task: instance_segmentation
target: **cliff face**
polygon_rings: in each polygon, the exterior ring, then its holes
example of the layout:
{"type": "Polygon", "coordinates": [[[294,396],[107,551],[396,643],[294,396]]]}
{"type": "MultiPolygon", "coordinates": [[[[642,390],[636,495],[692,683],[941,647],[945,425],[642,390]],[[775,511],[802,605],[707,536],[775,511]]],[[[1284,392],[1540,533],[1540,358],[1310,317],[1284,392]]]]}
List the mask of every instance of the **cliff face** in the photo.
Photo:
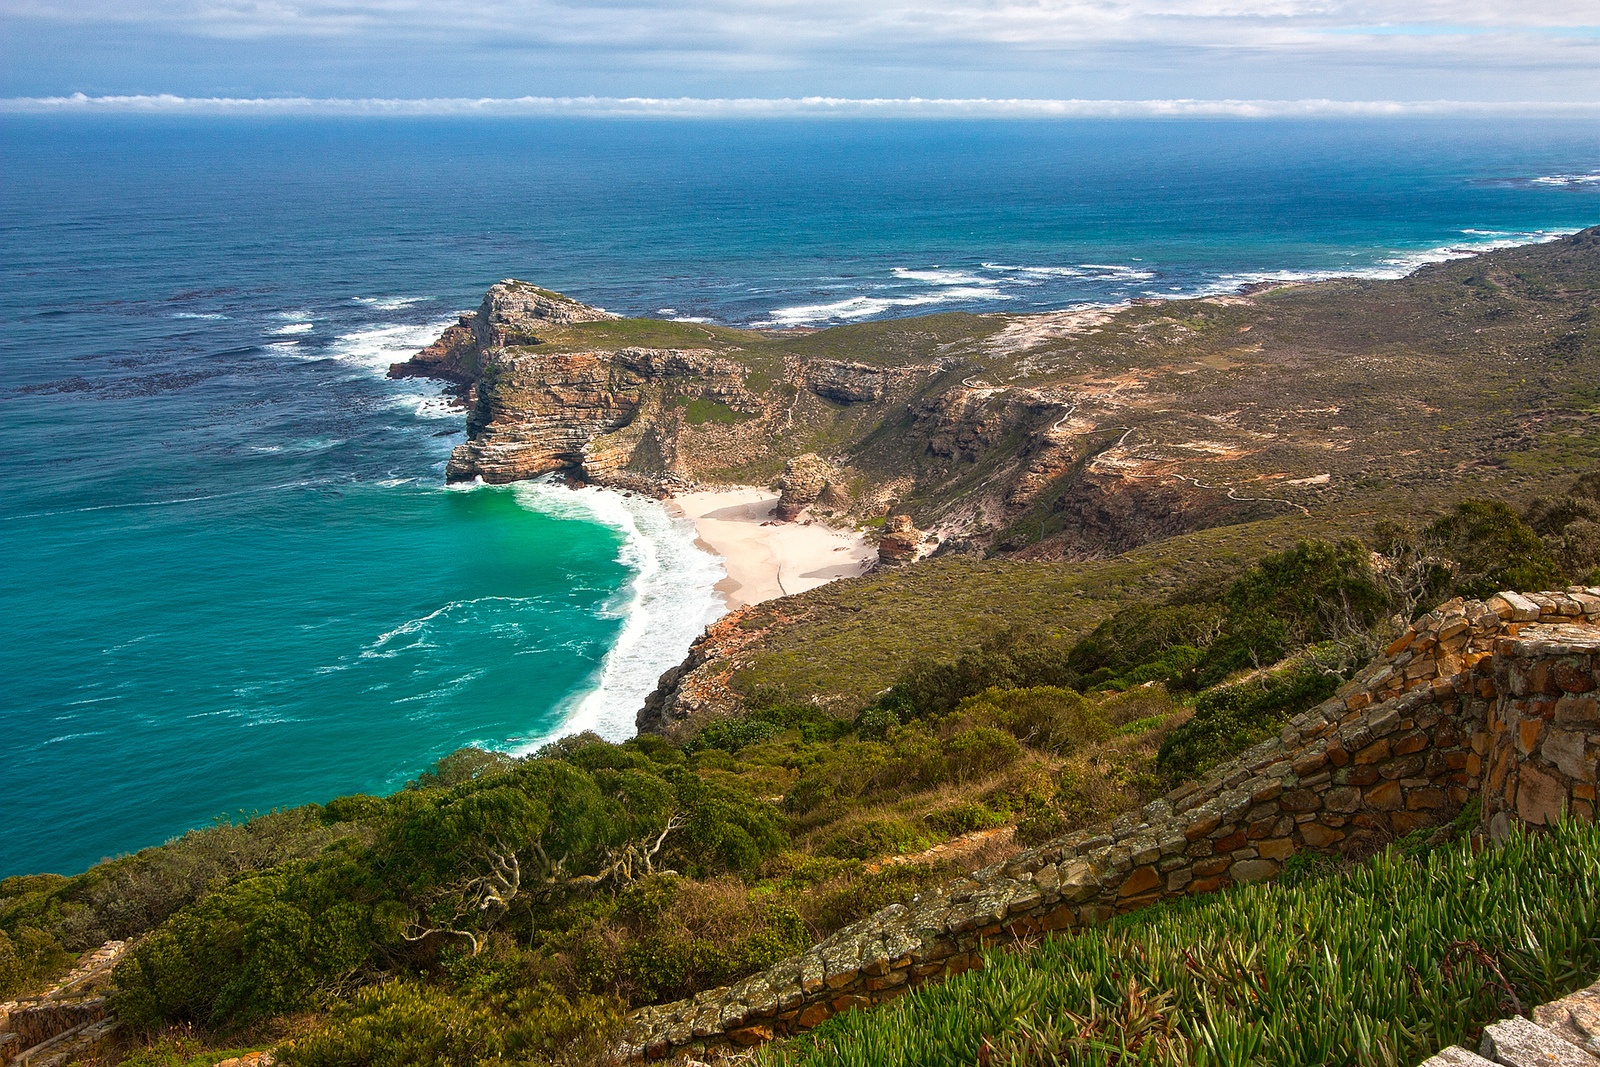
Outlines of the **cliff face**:
{"type": "Polygon", "coordinates": [[[461,384],[469,400],[468,441],[452,456],[448,477],[503,482],[559,470],[599,483],[656,493],[704,481],[769,484],[787,469],[785,509],[863,519],[902,514],[954,550],[1060,559],[1104,558],[1173,534],[1354,504],[1375,486],[1442,487],[1458,498],[1484,479],[1512,479],[1539,467],[1524,455],[1559,439],[1592,438],[1600,429],[1589,395],[1600,366],[1600,228],[1561,240],[1430,267],[1397,282],[1341,281],[1264,289],[1241,295],[1035,315],[940,315],[800,332],[768,332],[618,317],[527,283],[506,280],[491,288],[477,310],[392,374],[434,376],[461,384]],[[1404,434],[1425,429],[1438,437],[1430,448],[1411,448],[1404,434]],[[1517,369],[1536,360],[1542,378],[1517,369]]]}
{"type": "Polygon", "coordinates": [[[482,356],[483,369],[467,424],[469,440],[454,451],[446,474],[452,482],[477,477],[496,484],[564,470],[601,484],[652,490],[693,481],[693,472],[678,461],[676,432],[684,400],[711,403],[750,419],[765,415],[765,404],[744,387],[742,367],[704,350],[626,348],[613,351],[541,352],[536,348],[491,349],[482,356]]]}

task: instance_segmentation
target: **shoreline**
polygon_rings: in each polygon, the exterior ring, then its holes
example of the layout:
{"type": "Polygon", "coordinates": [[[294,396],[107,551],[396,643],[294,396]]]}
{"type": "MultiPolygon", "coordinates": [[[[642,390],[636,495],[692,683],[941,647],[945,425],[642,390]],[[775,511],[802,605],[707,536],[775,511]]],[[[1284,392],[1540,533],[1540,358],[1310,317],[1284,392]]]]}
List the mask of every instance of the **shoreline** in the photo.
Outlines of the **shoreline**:
{"type": "Polygon", "coordinates": [[[724,486],[676,494],[662,501],[673,515],[693,522],[699,546],[722,560],[727,577],[715,584],[729,611],[815,588],[835,580],[865,574],[877,560],[877,552],[859,531],[837,529],[811,519],[780,523],[771,517],[779,495],[770,489],[752,486],[724,486]]]}

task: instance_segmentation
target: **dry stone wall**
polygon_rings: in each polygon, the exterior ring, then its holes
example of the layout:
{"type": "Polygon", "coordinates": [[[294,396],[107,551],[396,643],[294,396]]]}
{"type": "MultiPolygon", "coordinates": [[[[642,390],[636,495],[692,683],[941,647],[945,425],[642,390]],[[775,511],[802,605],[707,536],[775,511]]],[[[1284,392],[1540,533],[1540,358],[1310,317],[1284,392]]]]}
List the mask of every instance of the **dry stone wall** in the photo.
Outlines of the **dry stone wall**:
{"type": "Polygon", "coordinates": [[[980,965],[984,948],[1013,939],[1089,926],[1164,899],[1272,878],[1295,852],[1364,855],[1391,838],[1452,818],[1472,796],[1481,792],[1491,832],[1504,832],[1513,819],[1540,826],[1566,809],[1592,818],[1600,732],[1595,697],[1600,688],[1600,588],[1573,588],[1563,592],[1497,595],[1486,602],[1453,600],[1420,619],[1376,661],[1329,700],[1294,719],[1280,733],[1209,775],[1112,822],[1052,842],[883,910],[757,975],[684,1001],[641,1009],[629,1018],[622,1054],[648,1058],[727,1045],[748,1046],[813,1027],[835,1014],[894,998],[916,984],[939,980],[980,965]]]}
{"type": "Polygon", "coordinates": [[[1517,1016],[1492,1024],[1485,1029],[1478,1053],[1456,1046],[1447,1048],[1423,1063],[1421,1067],[1585,1067],[1600,1067],[1600,983],[1559,1000],[1533,1008],[1530,1019],[1517,1016]]]}

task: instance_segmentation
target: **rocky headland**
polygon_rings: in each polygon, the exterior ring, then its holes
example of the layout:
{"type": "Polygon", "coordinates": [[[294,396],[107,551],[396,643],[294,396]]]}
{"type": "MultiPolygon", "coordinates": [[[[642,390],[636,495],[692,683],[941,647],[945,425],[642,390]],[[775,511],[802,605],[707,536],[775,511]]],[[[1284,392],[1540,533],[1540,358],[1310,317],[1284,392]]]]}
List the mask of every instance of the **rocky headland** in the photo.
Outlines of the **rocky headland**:
{"type": "MultiPolygon", "coordinates": [[[[450,457],[448,478],[501,483],[556,472],[591,483],[664,496],[717,485],[772,486],[778,522],[807,518],[868,533],[891,569],[926,556],[1025,561],[1108,561],[1179,536],[1233,527],[1280,536],[1325,535],[1473,495],[1527,499],[1577,465],[1600,458],[1600,227],[1554,241],[1426,267],[1401,280],[1257,286],[1235,295],[1033,315],[944,314],[807,331],[764,331],[616,316],[522,281],[501,281],[434,344],[390,373],[438,377],[459,385],[468,404],[467,439],[450,457]]],[[[641,729],[664,729],[699,710],[733,712],[761,657],[835,609],[809,594],[778,614],[747,608],[711,630],[640,715],[641,729]]],[[[857,623],[877,609],[866,602],[847,608],[857,623]]]]}

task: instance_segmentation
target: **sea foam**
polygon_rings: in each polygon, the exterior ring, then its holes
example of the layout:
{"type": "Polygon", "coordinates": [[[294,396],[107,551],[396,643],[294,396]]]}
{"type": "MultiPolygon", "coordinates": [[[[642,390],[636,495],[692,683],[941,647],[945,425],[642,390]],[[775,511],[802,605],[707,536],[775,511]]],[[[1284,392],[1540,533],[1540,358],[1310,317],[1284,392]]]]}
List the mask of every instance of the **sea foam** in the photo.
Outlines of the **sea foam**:
{"type": "Polygon", "coordinates": [[[601,523],[624,535],[618,558],[633,574],[605,611],[623,619],[622,628],[603,661],[593,687],[568,701],[556,729],[521,746],[520,751],[532,751],[555,737],[589,730],[615,742],[635,735],[635,715],[664,672],[680,663],[694,640],[727,609],[714,587],[726,574],[721,559],[698,546],[692,522],[671,516],[658,501],[595,487],[572,489],[550,478],[515,484],[513,490],[522,506],[549,516],[601,523]]]}

